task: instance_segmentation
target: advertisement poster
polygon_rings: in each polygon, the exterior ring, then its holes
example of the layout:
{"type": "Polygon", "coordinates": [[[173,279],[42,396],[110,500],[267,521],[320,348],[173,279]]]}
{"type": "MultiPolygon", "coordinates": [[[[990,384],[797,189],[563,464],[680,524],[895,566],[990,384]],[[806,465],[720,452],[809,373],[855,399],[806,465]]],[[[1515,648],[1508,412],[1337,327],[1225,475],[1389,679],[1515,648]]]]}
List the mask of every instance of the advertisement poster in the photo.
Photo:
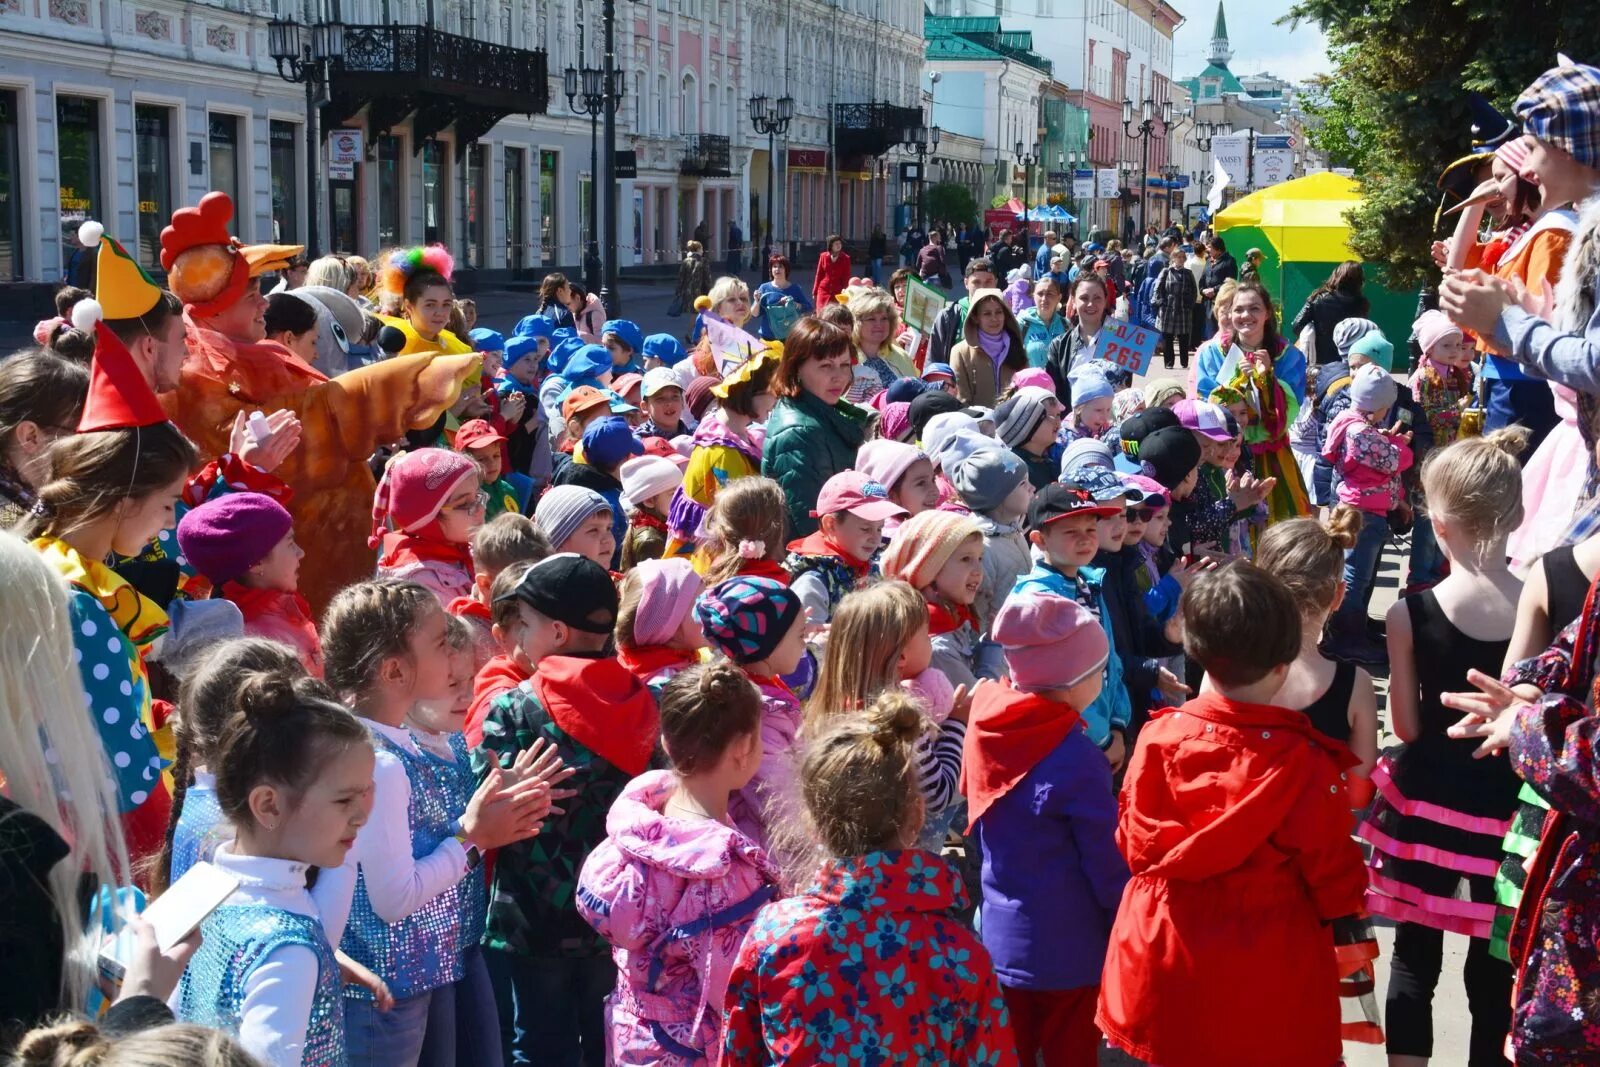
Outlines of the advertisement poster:
{"type": "Polygon", "coordinates": [[[1101,168],[1096,171],[1096,180],[1095,197],[1099,199],[1115,199],[1119,196],[1120,187],[1119,172],[1114,168],[1101,168]]]}

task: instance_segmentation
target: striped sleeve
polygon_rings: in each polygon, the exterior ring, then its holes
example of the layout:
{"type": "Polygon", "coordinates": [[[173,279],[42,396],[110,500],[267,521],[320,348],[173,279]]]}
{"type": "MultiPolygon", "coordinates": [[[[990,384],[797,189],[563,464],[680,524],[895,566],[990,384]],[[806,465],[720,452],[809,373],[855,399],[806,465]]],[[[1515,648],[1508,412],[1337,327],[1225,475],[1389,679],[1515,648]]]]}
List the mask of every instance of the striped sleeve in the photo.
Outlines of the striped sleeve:
{"type": "Polygon", "coordinates": [[[944,811],[960,796],[959,785],[966,724],[950,718],[941,725],[938,733],[930,735],[919,745],[917,753],[917,769],[919,785],[930,815],[944,811]]]}

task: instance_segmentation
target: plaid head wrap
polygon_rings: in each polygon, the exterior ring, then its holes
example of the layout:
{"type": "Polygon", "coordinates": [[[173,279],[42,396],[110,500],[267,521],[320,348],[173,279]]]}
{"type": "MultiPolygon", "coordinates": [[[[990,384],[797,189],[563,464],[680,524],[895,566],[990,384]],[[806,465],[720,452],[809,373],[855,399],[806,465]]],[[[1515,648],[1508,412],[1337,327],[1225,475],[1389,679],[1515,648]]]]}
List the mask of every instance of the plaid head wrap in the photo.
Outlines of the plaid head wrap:
{"type": "Polygon", "coordinates": [[[1528,134],[1562,148],[1587,167],[1600,169],[1600,69],[1591,66],[1574,64],[1552,68],[1540,76],[1518,97],[1513,111],[1528,134]]]}

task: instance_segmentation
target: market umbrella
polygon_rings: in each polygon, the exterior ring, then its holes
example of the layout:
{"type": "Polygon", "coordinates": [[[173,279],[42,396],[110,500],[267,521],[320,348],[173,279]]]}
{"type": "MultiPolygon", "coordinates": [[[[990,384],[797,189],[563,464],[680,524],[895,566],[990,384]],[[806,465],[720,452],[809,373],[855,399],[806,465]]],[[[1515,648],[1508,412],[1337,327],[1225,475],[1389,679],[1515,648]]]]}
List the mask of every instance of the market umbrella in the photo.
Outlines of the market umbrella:
{"type": "MultiPolygon", "coordinates": [[[[1350,248],[1351,229],[1345,215],[1363,201],[1357,180],[1327,171],[1280,183],[1241,198],[1214,216],[1214,228],[1225,237],[1230,252],[1242,265],[1245,251],[1253,247],[1262,249],[1261,281],[1273,296],[1285,326],[1292,321],[1311,292],[1321,285],[1341,261],[1362,258],[1350,248]]],[[[1416,313],[1416,290],[1396,291],[1383,285],[1381,265],[1367,264],[1365,293],[1371,305],[1370,316],[1393,343],[1403,344],[1416,313]]]]}

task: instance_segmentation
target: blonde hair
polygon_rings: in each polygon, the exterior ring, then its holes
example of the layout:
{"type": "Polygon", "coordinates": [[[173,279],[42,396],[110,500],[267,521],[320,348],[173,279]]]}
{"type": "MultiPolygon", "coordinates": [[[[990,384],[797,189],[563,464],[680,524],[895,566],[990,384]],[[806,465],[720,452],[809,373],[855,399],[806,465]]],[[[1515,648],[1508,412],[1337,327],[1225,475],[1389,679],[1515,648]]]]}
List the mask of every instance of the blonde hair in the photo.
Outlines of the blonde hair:
{"type": "Polygon", "coordinates": [[[915,750],[928,725],[918,702],[898,689],[881,692],[860,714],[834,717],[821,735],[808,742],[801,766],[801,790],[811,826],[826,853],[839,857],[857,856],[877,850],[901,848],[920,826],[921,797],[915,777],[915,750]]]}
{"type": "Polygon", "coordinates": [[[843,654],[826,655],[805,713],[805,733],[815,734],[837,715],[860,710],[877,692],[895,687],[900,680],[897,669],[899,658],[907,643],[928,623],[927,605],[921,594],[905,581],[888,580],[844,596],[830,621],[829,648],[843,654]]]}
{"type": "Polygon", "coordinates": [[[1213,314],[1215,319],[1225,327],[1227,324],[1222,322],[1222,317],[1230,312],[1234,297],[1239,285],[1236,279],[1228,278],[1219,286],[1213,301],[1213,314]]]}
{"type": "Polygon", "coordinates": [[[79,1004],[93,981],[98,935],[87,939],[79,904],[80,877],[87,872],[98,885],[126,884],[130,868],[119,817],[114,775],[89,712],[75,659],[68,586],[40,555],[12,533],[0,533],[0,775],[9,798],[24,812],[43,821],[71,846],[71,857],[50,868],[47,887],[66,939],[60,992],[63,1004],[79,1004]]]}
{"type": "Polygon", "coordinates": [[[615,644],[619,649],[632,650],[639,647],[635,634],[636,621],[645,590],[645,573],[634,568],[625,574],[619,590],[619,604],[614,631],[615,644]]]}
{"type": "Polygon", "coordinates": [[[1422,465],[1421,480],[1429,511],[1446,518],[1472,537],[1475,547],[1481,550],[1502,542],[1522,523],[1521,468],[1516,458],[1526,447],[1530,431],[1515,424],[1480,437],[1466,437],[1431,453],[1422,465]]]}
{"type": "Polygon", "coordinates": [[[259,1062],[232,1037],[223,1032],[196,1024],[174,1023],[117,1037],[103,1032],[92,1022],[67,1020],[33,1030],[22,1038],[11,1062],[17,1067],[259,1067],[259,1062]]]}
{"type": "Polygon", "coordinates": [[[702,540],[696,554],[696,563],[708,588],[737,574],[745,561],[740,550],[742,542],[755,542],[761,545],[761,558],[780,563],[785,554],[786,504],[782,489],[774,480],[758,476],[735,479],[720,491],[704,521],[702,540]]]}
{"type": "Polygon", "coordinates": [[[1272,525],[1261,538],[1256,555],[1256,564],[1278,579],[1289,590],[1303,616],[1325,611],[1332,605],[1343,575],[1345,552],[1354,546],[1362,521],[1361,514],[1357,509],[1341,506],[1333,510],[1326,522],[1308,518],[1293,519],[1272,525]]]}
{"type": "Polygon", "coordinates": [[[850,297],[848,309],[853,315],[854,333],[853,338],[858,346],[860,342],[860,329],[862,320],[871,315],[883,313],[888,316],[890,327],[890,338],[885,341],[885,348],[892,344],[895,328],[898,323],[899,313],[891,294],[884,289],[873,287],[854,291],[850,297]]]}
{"type": "Polygon", "coordinates": [[[750,291],[748,285],[742,280],[733,276],[724,276],[718,278],[712,286],[708,295],[711,309],[715,310],[724,302],[737,296],[741,295],[748,301],[750,297],[750,291]]]}

